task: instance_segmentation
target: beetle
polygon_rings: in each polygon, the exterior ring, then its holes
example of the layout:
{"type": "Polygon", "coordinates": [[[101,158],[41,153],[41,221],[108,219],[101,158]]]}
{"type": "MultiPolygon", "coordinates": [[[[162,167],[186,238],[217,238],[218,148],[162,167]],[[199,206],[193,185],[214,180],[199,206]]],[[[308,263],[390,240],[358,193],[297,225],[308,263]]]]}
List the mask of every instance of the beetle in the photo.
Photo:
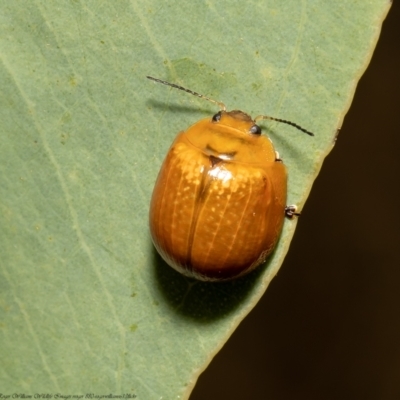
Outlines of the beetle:
{"type": "Polygon", "coordinates": [[[268,137],[261,135],[261,129],[256,122],[265,119],[289,124],[313,137],[313,133],[290,121],[261,115],[253,119],[241,110],[227,111],[225,104],[178,85],[148,76],[150,80],[190,93],[220,106],[220,111],[210,118],[203,119],[178,134],[169,150],[158,175],[152,195],[149,216],[150,231],[155,248],[168,264],[183,275],[205,281],[223,281],[233,279],[248,273],[264,262],[274,249],[280,235],[285,217],[293,218],[298,215],[295,206],[286,206],[287,184],[287,173],[286,168],[268,137]]]}

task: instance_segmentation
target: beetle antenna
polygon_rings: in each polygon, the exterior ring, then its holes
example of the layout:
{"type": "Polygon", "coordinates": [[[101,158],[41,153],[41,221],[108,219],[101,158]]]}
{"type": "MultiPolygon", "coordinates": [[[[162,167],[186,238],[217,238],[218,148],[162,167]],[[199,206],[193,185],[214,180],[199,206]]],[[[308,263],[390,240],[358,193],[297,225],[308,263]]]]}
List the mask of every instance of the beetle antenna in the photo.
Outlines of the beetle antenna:
{"type": "Polygon", "coordinates": [[[255,123],[257,120],[262,120],[264,119],[271,120],[283,123],[290,125],[307,134],[311,136],[313,136],[315,135],[311,132],[303,128],[297,124],[287,120],[281,119],[263,115],[259,115],[254,119],[255,123]]]}
{"type": "Polygon", "coordinates": [[[156,82],[181,90],[196,96],[203,99],[207,100],[219,106],[222,111],[226,111],[226,107],[224,103],[211,99],[203,95],[183,87],[176,84],[161,80],[150,76],[145,77],[156,82]]]}

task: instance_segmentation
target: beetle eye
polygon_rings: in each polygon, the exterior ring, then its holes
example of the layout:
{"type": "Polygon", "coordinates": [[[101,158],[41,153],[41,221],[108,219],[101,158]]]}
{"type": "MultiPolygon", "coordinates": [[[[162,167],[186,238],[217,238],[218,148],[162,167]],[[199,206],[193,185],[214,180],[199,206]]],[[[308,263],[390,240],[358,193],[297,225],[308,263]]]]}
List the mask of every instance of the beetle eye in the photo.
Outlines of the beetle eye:
{"type": "Polygon", "coordinates": [[[219,122],[221,118],[221,112],[219,112],[213,116],[212,119],[213,122],[219,122]]]}
{"type": "Polygon", "coordinates": [[[261,128],[257,125],[253,125],[250,129],[250,133],[257,135],[260,135],[261,133],[261,128]]]}

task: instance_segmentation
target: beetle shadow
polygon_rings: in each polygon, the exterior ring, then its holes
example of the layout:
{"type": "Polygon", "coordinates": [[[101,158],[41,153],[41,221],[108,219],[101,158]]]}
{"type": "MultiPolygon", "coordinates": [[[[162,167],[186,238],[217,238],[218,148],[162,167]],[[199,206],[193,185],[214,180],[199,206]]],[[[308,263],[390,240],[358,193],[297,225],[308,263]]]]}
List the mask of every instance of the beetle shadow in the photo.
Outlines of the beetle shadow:
{"type": "Polygon", "coordinates": [[[210,106],[209,108],[205,107],[191,106],[193,107],[187,106],[183,106],[176,103],[168,103],[152,99],[145,102],[148,106],[159,110],[163,112],[167,110],[173,113],[182,113],[189,114],[193,115],[193,113],[198,113],[203,114],[206,116],[211,116],[215,114],[219,110],[212,109],[210,106]]]}
{"type": "Polygon", "coordinates": [[[183,276],[168,265],[161,257],[153,246],[153,250],[152,255],[154,268],[155,280],[158,284],[158,289],[164,299],[173,310],[181,315],[201,323],[207,323],[225,316],[229,314],[240,307],[244,299],[250,295],[261,274],[268,265],[268,263],[243,277],[231,281],[221,282],[204,282],[183,276]]]}

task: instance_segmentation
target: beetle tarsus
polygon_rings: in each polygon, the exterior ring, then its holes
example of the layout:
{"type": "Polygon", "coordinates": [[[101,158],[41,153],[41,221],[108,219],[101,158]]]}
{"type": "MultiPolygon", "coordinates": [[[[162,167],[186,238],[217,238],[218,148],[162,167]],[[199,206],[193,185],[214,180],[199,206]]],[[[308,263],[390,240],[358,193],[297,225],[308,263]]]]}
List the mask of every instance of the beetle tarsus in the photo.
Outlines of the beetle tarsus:
{"type": "Polygon", "coordinates": [[[287,218],[292,219],[301,215],[301,213],[297,212],[297,206],[293,205],[290,205],[285,207],[285,214],[287,218]]]}

